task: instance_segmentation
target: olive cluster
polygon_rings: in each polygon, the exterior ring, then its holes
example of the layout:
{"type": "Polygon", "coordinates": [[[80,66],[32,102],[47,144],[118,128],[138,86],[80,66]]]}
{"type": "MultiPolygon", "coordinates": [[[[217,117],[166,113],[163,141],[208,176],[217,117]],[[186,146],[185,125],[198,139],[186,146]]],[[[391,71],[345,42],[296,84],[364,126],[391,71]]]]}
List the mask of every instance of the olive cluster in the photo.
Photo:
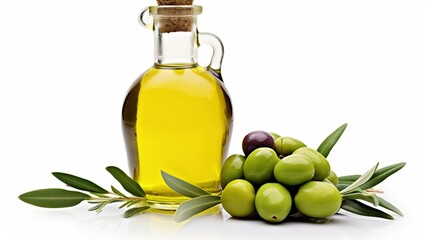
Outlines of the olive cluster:
{"type": "Polygon", "coordinates": [[[245,136],[242,144],[244,155],[235,154],[228,157],[223,164],[221,172],[221,185],[223,189],[221,197],[222,206],[231,216],[242,218],[252,216],[255,212],[263,219],[270,222],[281,222],[288,216],[299,212],[306,216],[314,218],[324,218],[334,214],[341,208],[342,197],[339,191],[335,186],[338,182],[338,178],[330,168],[330,164],[325,157],[315,150],[308,147],[302,142],[297,139],[276,134],[263,131],[254,131],[245,136]]]}

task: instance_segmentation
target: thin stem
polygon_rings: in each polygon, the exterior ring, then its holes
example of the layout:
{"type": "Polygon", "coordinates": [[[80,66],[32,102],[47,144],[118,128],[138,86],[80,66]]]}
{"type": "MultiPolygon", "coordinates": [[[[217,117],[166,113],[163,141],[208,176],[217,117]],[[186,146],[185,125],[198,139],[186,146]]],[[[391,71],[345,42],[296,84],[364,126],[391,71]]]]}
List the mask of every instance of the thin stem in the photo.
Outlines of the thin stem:
{"type": "Polygon", "coordinates": [[[97,197],[95,198],[93,197],[87,200],[88,202],[97,201],[111,201],[109,200],[116,201],[142,201],[146,200],[146,197],[129,197],[125,198],[123,197],[119,197],[105,198],[97,197]]]}
{"type": "Polygon", "coordinates": [[[367,189],[363,191],[370,193],[373,193],[378,194],[376,193],[383,194],[384,192],[384,191],[376,189],[367,189]]]}
{"type": "Polygon", "coordinates": [[[143,204],[145,205],[149,204],[146,201],[146,197],[123,197],[119,196],[121,197],[104,197],[106,198],[100,197],[92,197],[86,201],[88,201],[88,203],[97,203],[98,205],[90,209],[90,212],[94,210],[98,213],[100,213],[105,206],[111,203],[118,202],[125,202],[125,204],[121,205],[119,208],[125,207],[123,206],[129,207],[135,204],[142,203],[142,202],[147,204],[143,204]]]}

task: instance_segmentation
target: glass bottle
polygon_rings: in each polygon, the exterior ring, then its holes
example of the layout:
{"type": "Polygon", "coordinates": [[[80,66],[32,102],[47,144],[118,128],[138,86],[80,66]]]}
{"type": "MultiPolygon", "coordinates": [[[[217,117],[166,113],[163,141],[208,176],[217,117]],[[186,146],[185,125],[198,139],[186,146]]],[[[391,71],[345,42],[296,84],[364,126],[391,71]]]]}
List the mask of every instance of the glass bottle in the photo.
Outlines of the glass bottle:
{"type": "Polygon", "coordinates": [[[154,34],[154,65],[141,75],[132,86],[127,95],[123,105],[122,118],[123,131],[130,170],[134,179],[139,183],[146,192],[149,203],[155,208],[167,210],[174,210],[185,198],[172,191],[164,182],[161,175],[161,170],[198,186],[213,194],[220,193],[219,178],[222,161],[227,153],[232,128],[233,116],[231,102],[221,76],[221,64],[223,56],[223,46],[218,37],[208,33],[199,33],[197,29],[197,16],[203,11],[201,6],[152,6],[142,12],[140,20],[144,25],[153,28],[154,34]],[[197,64],[198,45],[207,44],[213,47],[213,54],[211,64],[207,67],[202,67],[197,64]],[[153,20],[153,24],[148,24],[143,20],[148,11],[153,20]]]}

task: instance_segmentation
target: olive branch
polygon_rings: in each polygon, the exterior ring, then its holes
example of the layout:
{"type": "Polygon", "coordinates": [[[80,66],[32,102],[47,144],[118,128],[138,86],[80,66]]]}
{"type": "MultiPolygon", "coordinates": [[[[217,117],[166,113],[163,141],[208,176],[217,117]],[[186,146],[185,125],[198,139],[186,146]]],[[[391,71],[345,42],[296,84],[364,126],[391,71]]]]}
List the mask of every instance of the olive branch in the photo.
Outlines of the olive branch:
{"type": "MultiPolygon", "coordinates": [[[[341,209],[360,215],[388,219],[392,220],[395,217],[375,207],[380,207],[402,216],[402,212],[392,204],[377,195],[380,191],[371,189],[402,168],[406,165],[405,161],[378,169],[378,163],[368,171],[362,175],[350,175],[339,177],[339,182],[336,186],[340,191],[343,200],[342,202],[341,209]],[[373,205],[373,207],[367,204],[373,205]]],[[[198,195],[187,193],[187,189],[191,190],[195,192],[196,187],[182,180],[163,172],[162,175],[167,185],[178,193],[191,198],[180,205],[176,211],[175,216],[175,221],[180,222],[186,220],[193,216],[221,203],[221,197],[217,196],[213,196],[206,192],[202,192],[198,195]]],[[[317,150],[320,153],[326,158],[329,154],[342,135],[348,124],[343,124],[329,135],[320,145],[317,150]]],[[[296,217],[305,218],[302,214],[297,214],[296,217]]],[[[309,219],[307,220],[318,222],[318,219],[309,219]]]]}
{"type": "MultiPolygon", "coordinates": [[[[115,203],[122,203],[119,208],[129,208],[122,214],[126,218],[134,216],[143,212],[151,207],[147,200],[145,192],[137,182],[131,178],[120,169],[110,165],[106,169],[120,184],[131,196],[126,195],[113,186],[110,187],[111,192],[86,179],[65,173],[57,172],[51,173],[58,179],[68,186],[81,191],[73,191],[56,188],[50,188],[31,191],[20,195],[19,199],[29,204],[46,208],[63,208],[75,206],[84,201],[95,205],[88,210],[100,213],[107,205],[115,203]]],[[[343,199],[341,209],[360,215],[388,219],[395,219],[392,215],[382,210],[387,210],[397,214],[403,216],[402,212],[396,207],[378,195],[376,195],[383,192],[373,189],[377,185],[404,167],[407,163],[401,162],[378,169],[378,163],[368,171],[362,175],[348,175],[339,177],[339,184],[335,185],[339,189],[343,199]]],[[[169,187],[179,194],[191,198],[180,204],[175,213],[175,219],[178,223],[184,221],[200,213],[221,203],[221,197],[213,195],[198,187],[165,172],[161,171],[162,178],[169,187]]],[[[320,145],[317,150],[326,158],[347,127],[347,124],[343,124],[328,136],[320,145]]],[[[295,217],[303,218],[305,217],[299,214],[295,217]]],[[[308,220],[318,222],[321,220],[315,219],[308,220]]]]}
{"type": "Polygon", "coordinates": [[[133,196],[127,196],[123,193],[113,186],[111,186],[111,192],[86,179],[65,173],[57,172],[52,173],[56,178],[70,187],[87,192],[73,191],[55,188],[42,189],[28,192],[19,196],[19,199],[29,204],[46,208],[63,208],[75,206],[85,200],[89,203],[95,205],[88,210],[90,211],[101,212],[106,205],[121,202],[120,209],[125,207],[130,208],[122,214],[125,218],[129,218],[150,208],[146,198],[146,194],[139,184],[118,168],[113,166],[110,166],[105,169],[121,184],[121,186],[129,193],[133,196]]]}

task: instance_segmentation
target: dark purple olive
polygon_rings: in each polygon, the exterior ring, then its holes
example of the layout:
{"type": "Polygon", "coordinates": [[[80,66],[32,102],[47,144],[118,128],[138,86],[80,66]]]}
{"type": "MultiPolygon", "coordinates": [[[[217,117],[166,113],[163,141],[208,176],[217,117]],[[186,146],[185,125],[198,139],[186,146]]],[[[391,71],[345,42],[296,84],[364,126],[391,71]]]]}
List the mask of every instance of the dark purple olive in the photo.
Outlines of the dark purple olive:
{"type": "Polygon", "coordinates": [[[246,156],[247,156],[254,150],[261,147],[266,147],[274,149],[274,140],[272,136],[268,133],[264,131],[255,131],[248,133],[244,138],[242,144],[243,151],[246,156]]]}

